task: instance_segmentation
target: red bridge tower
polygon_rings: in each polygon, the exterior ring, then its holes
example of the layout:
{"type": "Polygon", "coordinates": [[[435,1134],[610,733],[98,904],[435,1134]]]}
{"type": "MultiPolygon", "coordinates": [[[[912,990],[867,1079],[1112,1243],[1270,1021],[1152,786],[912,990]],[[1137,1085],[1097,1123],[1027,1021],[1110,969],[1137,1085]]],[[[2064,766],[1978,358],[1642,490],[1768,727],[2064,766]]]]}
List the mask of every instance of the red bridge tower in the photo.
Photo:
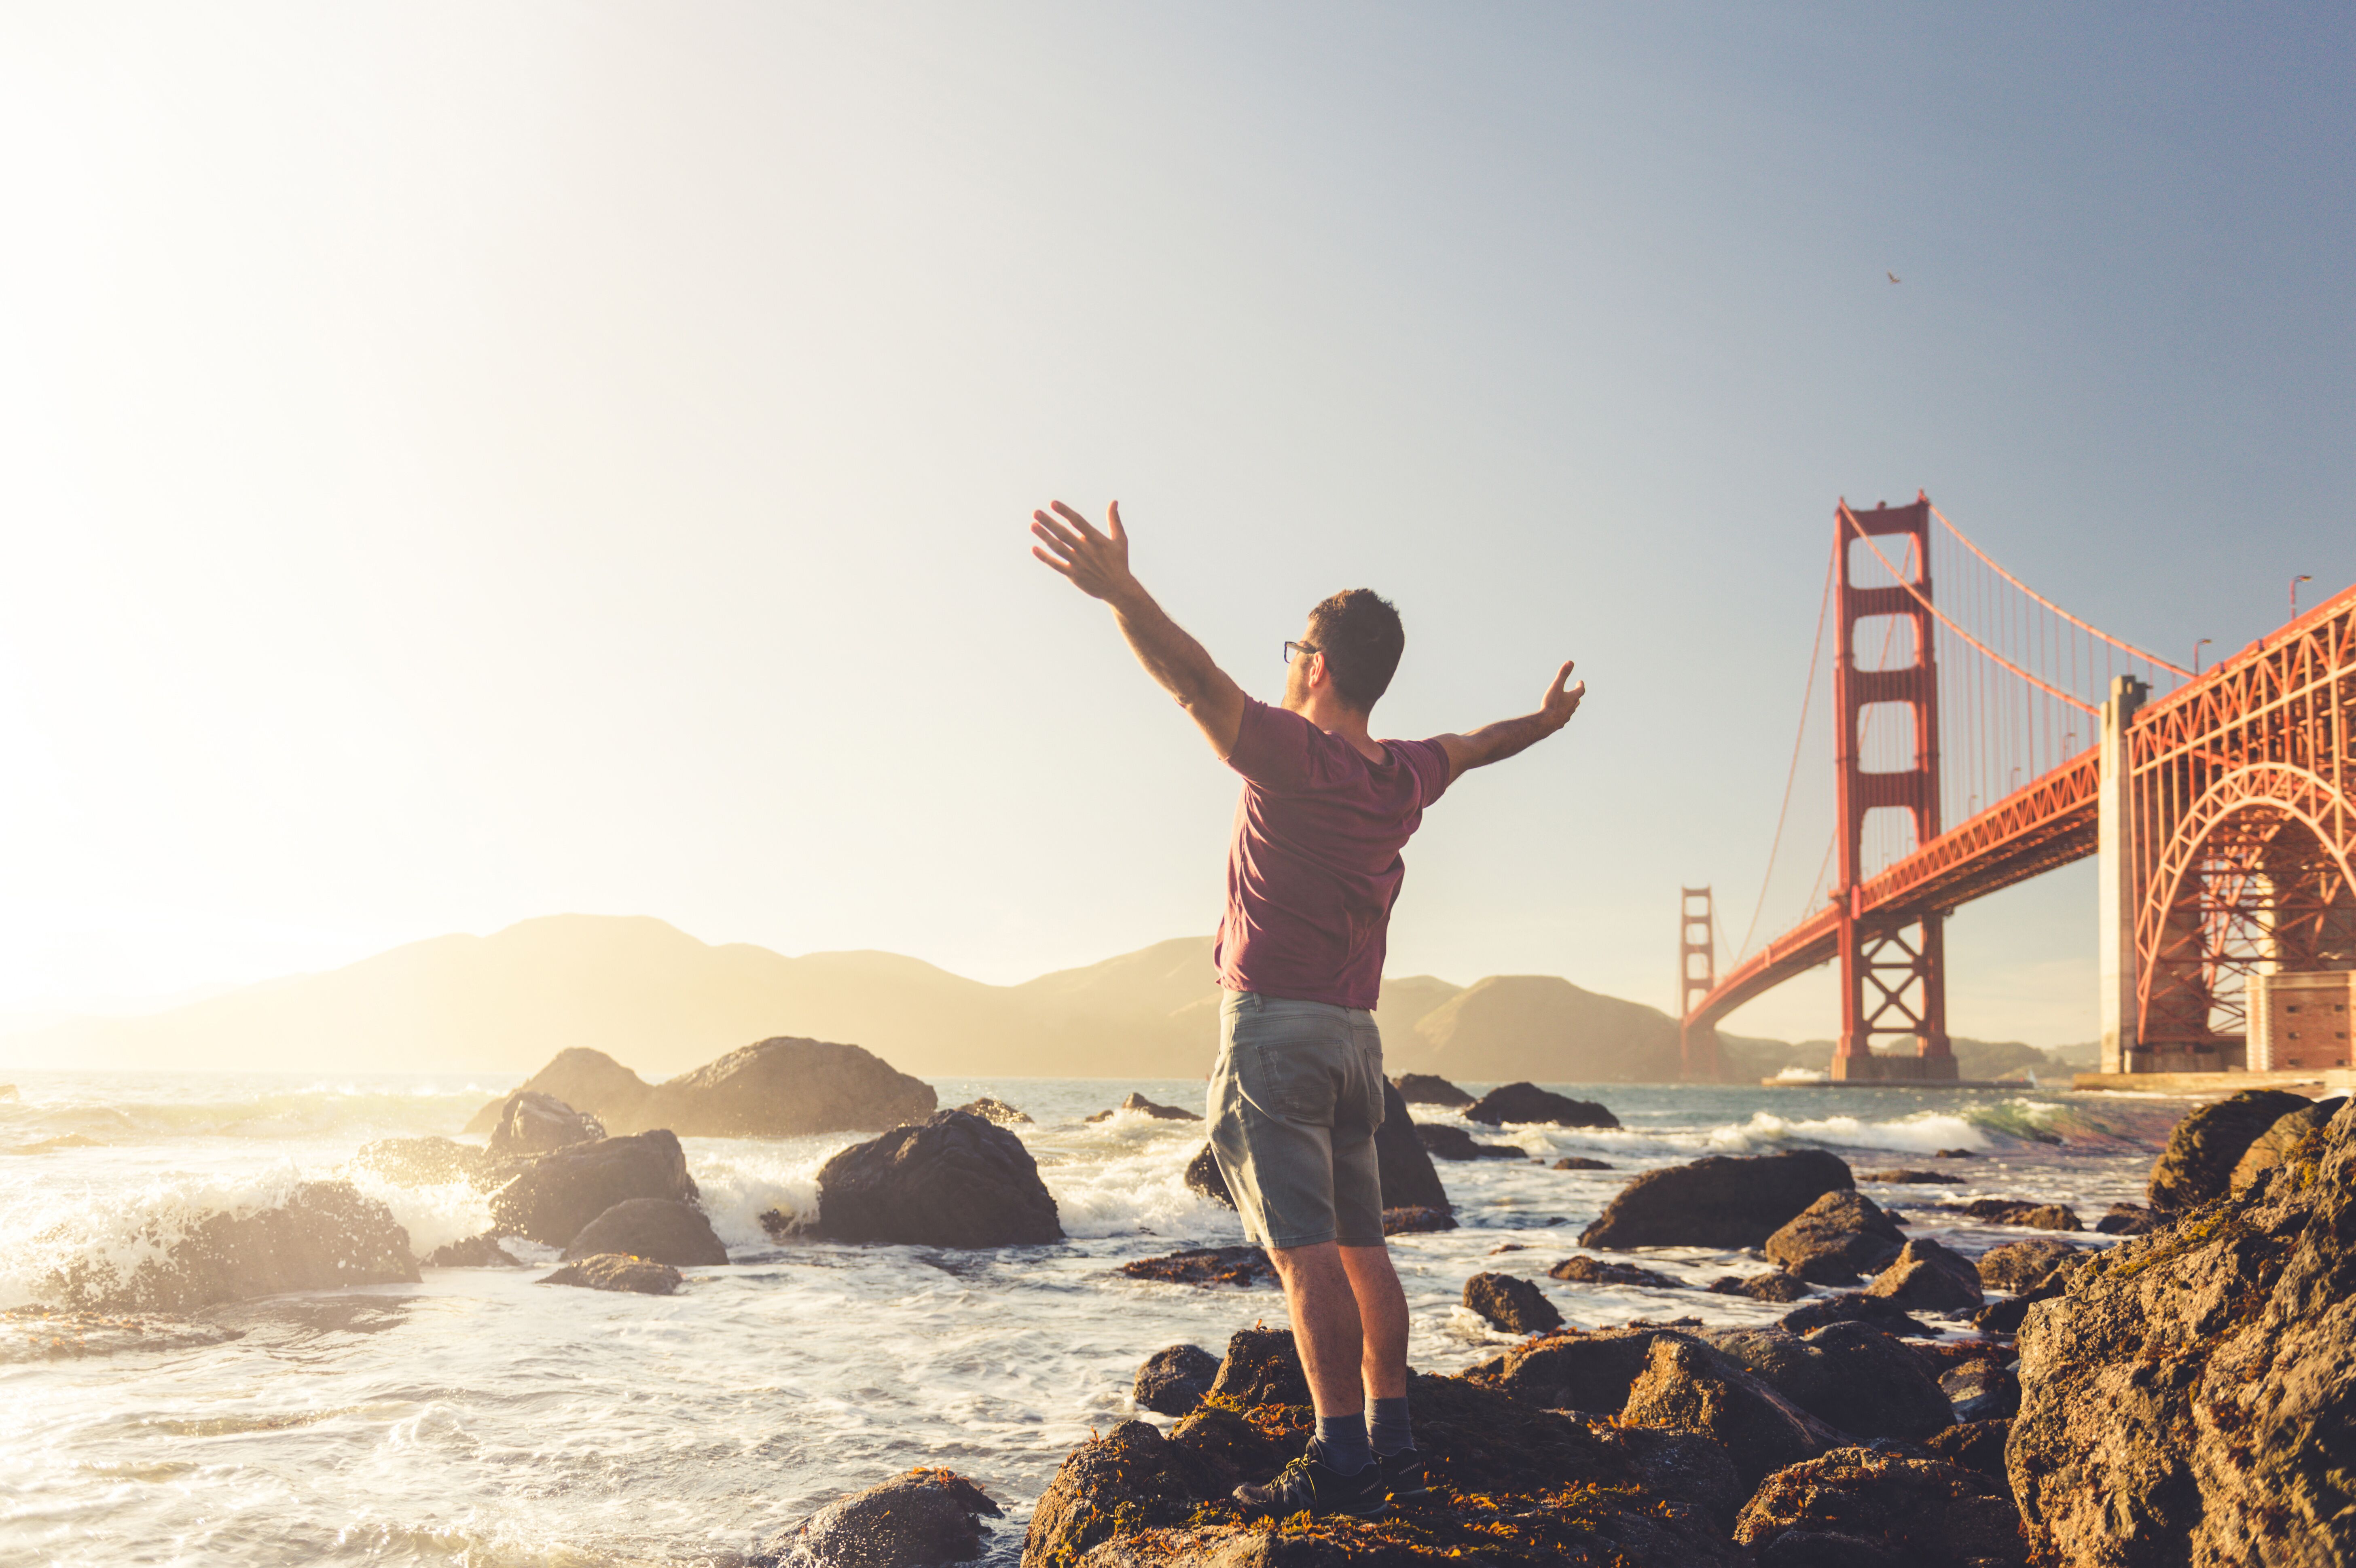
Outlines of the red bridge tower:
{"type": "Polygon", "coordinates": [[[1837,759],[1837,953],[1841,969],[1842,1027],[1830,1074],[1839,1081],[1954,1080],[1956,1070],[1946,1030],[1944,989],[1943,911],[1912,918],[1863,915],[1864,840],[1869,813],[1890,810],[1905,812],[1913,833],[1909,853],[1940,836],[1938,711],[1929,566],[1931,506],[1924,495],[1912,505],[1858,512],[1839,502],[1836,513],[1840,638],[1834,676],[1837,759]],[[1901,722],[1912,727],[1912,765],[1869,771],[1862,752],[1869,725],[1888,738],[1901,722]],[[1891,667],[1864,667],[1859,642],[1869,640],[1891,652],[1911,641],[1912,662],[1891,667]],[[1876,1055],[1872,1042],[1890,1035],[1914,1047],[1910,1054],[1876,1055]],[[1859,575],[1879,586],[1856,586],[1859,575]]]}

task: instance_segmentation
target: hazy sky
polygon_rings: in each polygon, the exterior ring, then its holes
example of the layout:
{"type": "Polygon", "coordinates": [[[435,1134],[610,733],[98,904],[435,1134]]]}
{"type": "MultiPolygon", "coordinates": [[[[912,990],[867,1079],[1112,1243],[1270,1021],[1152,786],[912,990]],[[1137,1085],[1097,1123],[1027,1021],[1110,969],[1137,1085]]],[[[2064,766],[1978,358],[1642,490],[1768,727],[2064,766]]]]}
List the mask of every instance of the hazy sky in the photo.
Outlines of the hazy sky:
{"type": "MultiPolygon", "coordinates": [[[[2033,586],[2181,663],[2199,635],[2230,650],[2280,622],[2290,572],[2328,592],[2356,579],[2351,283],[2356,13],[2344,6],[875,5],[104,5],[0,6],[0,1011],[126,1006],[555,911],[656,913],[706,939],[905,951],[990,980],[1088,961],[1215,923],[1235,784],[1122,650],[1107,616],[1028,558],[1024,518],[1044,499],[1123,500],[1141,576],[1253,692],[1280,694],[1279,645],[1327,591],[1365,583],[1398,600],[1410,643],[1376,732],[1420,736],[1528,709],[1558,660],[1576,656],[1592,695],[1570,733],[1454,791],[1411,848],[1390,973],[1540,972],[1667,1005],[1679,882],[1714,882],[1735,926],[1758,889],[1799,702],[1835,500],[1932,498],[2033,586]]],[[[1949,937],[1956,1032],[2058,1043],[2094,1033],[2093,878],[2084,865],[1963,912],[1949,937]]],[[[1822,973],[1735,1016],[1744,1032],[1828,1033],[1834,991],[1822,973]]]]}

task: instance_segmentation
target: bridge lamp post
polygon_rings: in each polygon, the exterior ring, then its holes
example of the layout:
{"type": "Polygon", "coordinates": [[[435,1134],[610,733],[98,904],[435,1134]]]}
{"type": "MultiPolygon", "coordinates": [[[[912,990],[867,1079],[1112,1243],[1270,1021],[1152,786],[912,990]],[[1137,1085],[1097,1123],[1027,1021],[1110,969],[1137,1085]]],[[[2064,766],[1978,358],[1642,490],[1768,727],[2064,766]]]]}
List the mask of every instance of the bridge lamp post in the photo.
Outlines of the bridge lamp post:
{"type": "Polygon", "coordinates": [[[2300,584],[2313,580],[2311,574],[2299,574],[2292,578],[2289,586],[2289,601],[2290,619],[2296,620],[2297,613],[2298,589],[2300,584]]]}
{"type": "MultiPolygon", "coordinates": [[[[2196,641],[2192,664],[2192,674],[2196,677],[2201,673],[2201,649],[2212,644],[2215,639],[2210,638],[2202,638],[2196,641]]],[[[2296,591],[2294,587],[2294,606],[2296,591]]],[[[2294,607],[2294,618],[2296,613],[2294,607]]]]}

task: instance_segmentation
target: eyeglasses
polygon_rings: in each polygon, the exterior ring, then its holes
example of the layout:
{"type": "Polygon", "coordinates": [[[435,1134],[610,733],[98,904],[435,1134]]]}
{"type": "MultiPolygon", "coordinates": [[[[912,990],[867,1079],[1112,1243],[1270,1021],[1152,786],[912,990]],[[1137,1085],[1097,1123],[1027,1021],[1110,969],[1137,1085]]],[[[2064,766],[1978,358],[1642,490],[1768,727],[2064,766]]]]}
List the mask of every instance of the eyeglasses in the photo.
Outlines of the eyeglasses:
{"type": "Polygon", "coordinates": [[[1284,662],[1288,667],[1292,664],[1298,654],[1322,654],[1322,650],[1308,643],[1297,641],[1287,641],[1282,645],[1284,662]]]}

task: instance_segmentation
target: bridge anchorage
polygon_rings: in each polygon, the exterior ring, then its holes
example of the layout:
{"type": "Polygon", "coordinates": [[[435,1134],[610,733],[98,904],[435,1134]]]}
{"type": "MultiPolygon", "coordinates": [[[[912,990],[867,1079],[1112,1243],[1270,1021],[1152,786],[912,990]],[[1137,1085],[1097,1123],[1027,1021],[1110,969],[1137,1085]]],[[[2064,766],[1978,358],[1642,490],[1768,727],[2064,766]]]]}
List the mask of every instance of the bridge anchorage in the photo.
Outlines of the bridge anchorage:
{"type": "Polygon", "coordinates": [[[2343,591],[2198,676],[2100,631],[2021,584],[1920,495],[1911,506],[1836,507],[1834,544],[1800,729],[1760,901],[1731,967],[1719,976],[1706,929],[1700,970],[1695,969],[1694,889],[1681,904],[1680,989],[1686,1077],[1713,1082],[1721,1072],[1716,1025],[1783,979],[1838,962],[1843,1018],[1829,1072],[1835,1083],[1954,1083],[1945,1009],[1944,920],[1964,904],[2080,859],[2098,855],[2103,1072],[2356,1072],[2356,586],[2343,591]],[[1828,709],[1834,727],[1831,838],[1794,924],[1753,948],[1792,817],[1828,624],[1834,631],[1828,709]],[[1942,810],[1960,797],[1964,819],[1948,828],[1942,810]]]}

